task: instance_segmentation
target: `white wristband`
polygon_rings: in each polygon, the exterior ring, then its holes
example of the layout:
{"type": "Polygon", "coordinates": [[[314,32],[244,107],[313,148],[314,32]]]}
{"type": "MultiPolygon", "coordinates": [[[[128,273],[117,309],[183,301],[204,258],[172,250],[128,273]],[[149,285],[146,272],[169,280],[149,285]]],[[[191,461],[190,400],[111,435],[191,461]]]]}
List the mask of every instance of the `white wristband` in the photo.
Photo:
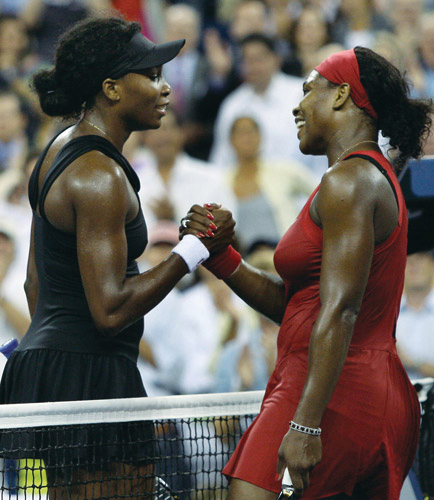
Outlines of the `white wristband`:
{"type": "Polygon", "coordinates": [[[208,250],[205,245],[201,242],[199,238],[191,234],[186,234],[183,238],[172,250],[172,253],[178,254],[186,263],[190,273],[196,270],[201,263],[208,259],[210,255],[208,250]]]}

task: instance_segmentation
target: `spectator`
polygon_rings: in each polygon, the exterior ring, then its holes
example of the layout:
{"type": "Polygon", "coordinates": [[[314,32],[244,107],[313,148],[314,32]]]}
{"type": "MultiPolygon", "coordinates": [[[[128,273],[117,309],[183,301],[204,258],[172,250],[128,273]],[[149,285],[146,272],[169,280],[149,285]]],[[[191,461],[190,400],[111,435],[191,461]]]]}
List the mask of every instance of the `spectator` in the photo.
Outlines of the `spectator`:
{"type": "Polygon", "coordinates": [[[357,46],[362,46],[371,48],[374,41],[375,32],[381,30],[392,30],[390,20],[377,11],[372,0],[341,0],[337,18],[333,26],[333,39],[348,49],[357,46]]]}
{"type": "MultiPolygon", "coordinates": [[[[276,345],[278,326],[274,323],[255,311],[247,308],[243,313],[245,320],[242,327],[237,333],[236,337],[226,343],[223,347],[217,363],[215,378],[215,392],[226,392],[246,390],[264,390],[268,380],[274,368],[277,352],[276,345]]],[[[256,268],[269,273],[276,274],[273,261],[275,243],[267,241],[256,241],[248,253],[247,261],[256,268]]]]}
{"type": "Polygon", "coordinates": [[[420,97],[434,97],[434,12],[422,14],[421,21],[421,26],[419,46],[420,65],[419,68],[418,79],[414,78],[415,91],[414,94],[420,97]]]}
{"type": "MultiPolygon", "coordinates": [[[[0,88],[11,88],[17,91],[23,87],[17,83],[25,79],[26,81],[30,73],[34,70],[37,63],[37,59],[36,55],[30,51],[30,40],[25,25],[21,19],[14,15],[0,15],[0,88]]],[[[26,96],[29,94],[27,90],[26,96]]]]}
{"type": "Polygon", "coordinates": [[[216,30],[207,30],[204,37],[205,54],[200,50],[201,36],[201,21],[199,11],[192,6],[181,3],[168,7],[165,14],[167,40],[174,40],[180,38],[186,38],[186,43],[177,60],[170,61],[164,68],[166,79],[171,82],[172,92],[173,108],[179,120],[182,120],[185,133],[185,148],[189,153],[198,158],[204,159],[208,158],[212,140],[212,127],[220,104],[223,98],[239,83],[232,72],[232,62],[230,52],[223,46],[216,30]]]}
{"type": "Polygon", "coordinates": [[[330,42],[329,27],[321,10],[317,8],[307,7],[302,10],[298,18],[293,22],[290,32],[290,36],[292,52],[284,66],[284,71],[295,76],[304,77],[310,73],[317,63],[317,53],[320,48],[330,42]]]}
{"type": "Polygon", "coordinates": [[[303,205],[317,184],[317,180],[306,167],[293,161],[279,162],[270,162],[260,157],[261,138],[261,131],[257,121],[247,116],[242,116],[235,120],[231,128],[231,143],[235,152],[236,162],[228,171],[229,184],[237,199],[238,214],[237,221],[237,233],[241,246],[245,249],[258,239],[266,239],[274,241],[278,241],[286,229],[295,219],[303,205]]]}
{"type": "MultiPolygon", "coordinates": [[[[12,338],[20,339],[25,333],[30,323],[29,317],[21,312],[9,299],[4,292],[4,283],[14,261],[17,249],[13,229],[6,224],[3,220],[0,225],[0,344],[12,338]]],[[[1,355],[0,360],[0,372],[2,372],[6,361],[1,355]]]]}
{"type": "Polygon", "coordinates": [[[182,292],[182,309],[180,314],[177,318],[178,332],[178,354],[183,360],[183,370],[179,380],[181,393],[186,394],[213,392],[215,384],[215,371],[222,347],[229,341],[237,336],[239,331],[245,328],[243,314],[246,310],[245,306],[223,282],[215,278],[211,273],[200,267],[198,271],[201,277],[201,281],[182,292]]]}
{"type": "Polygon", "coordinates": [[[398,318],[396,334],[398,352],[410,378],[434,377],[434,251],[413,254],[408,256],[405,277],[404,293],[401,304],[400,314],[398,318]]]}
{"type": "Polygon", "coordinates": [[[241,116],[250,116],[256,120],[263,133],[263,144],[262,155],[268,160],[278,160],[301,159],[302,155],[298,148],[297,131],[292,115],[292,111],[301,97],[301,79],[283,74],[280,70],[281,60],[276,52],[274,40],[260,33],[248,35],[241,43],[244,83],[233,92],[223,101],[216,120],[213,146],[210,159],[213,163],[226,168],[235,163],[235,156],[230,143],[230,129],[235,119],[241,116]]]}
{"type": "Polygon", "coordinates": [[[141,181],[141,189],[139,194],[149,228],[156,219],[166,219],[178,221],[188,210],[192,204],[210,202],[218,200],[226,207],[232,207],[236,212],[236,203],[232,192],[225,185],[223,173],[218,170],[208,163],[192,158],[183,151],[184,139],[183,130],[176,118],[175,114],[168,109],[165,119],[159,129],[145,132],[143,138],[148,150],[138,149],[132,160],[132,164],[141,181]]]}
{"type": "MultiPolygon", "coordinates": [[[[146,315],[144,333],[139,346],[140,352],[138,367],[146,387],[149,396],[171,395],[180,393],[179,380],[183,367],[183,360],[179,355],[179,345],[182,334],[178,322],[172,320],[180,314],[182,305],[182,293],[178,285],[166,296],[160,304],[146,315]]],[[[149,239],[148,246],[138,262],[140,271],[143,272],[157,265],[169,256],[172,249],[179,241],[178,223],[161,219],[149,232],[149,239]]]]}
{"type": "Polygon", "coordinates": [[[423,0],[391,0],[388,11],[392,25],[393,32],[400,39],[402,46],[406,47],[409,52],[412,53],[416,53],[419,45],[419,40],[421,29],[421,20],[423,12],[423,0]]]}
{"type": "Polygon", "coordinates": [[[21,173],[21,166],[23,165],[29,149],[29,142],[26,133],[27,120],[22,103],[17,94],[10,90],[0,90],[0,198],[5,199],[12,188],[20,179],[21,173]]]}
{"type": "Polygon", "coordinates": [[[58,37],[76,22],[80,21],[92,13],[96,13],[103,9],[108,9],[110,6],[110,0],[64,0],[60,2],[55,0],[28,0],[21,14],[23,20],[36,37],[37,47],[37,53],[42,60],[49,63],[54,63],[54,51],[58,37]]]}

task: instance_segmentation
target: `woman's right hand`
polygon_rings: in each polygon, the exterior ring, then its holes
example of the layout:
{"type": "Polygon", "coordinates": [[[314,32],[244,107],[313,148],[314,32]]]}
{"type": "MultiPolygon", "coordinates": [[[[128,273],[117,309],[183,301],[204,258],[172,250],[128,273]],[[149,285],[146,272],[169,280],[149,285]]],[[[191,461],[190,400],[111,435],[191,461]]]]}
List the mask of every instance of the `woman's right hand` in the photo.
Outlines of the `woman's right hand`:
{"type": "Polygon", "coordinates": [[[234,228],[236,224],[230,211],[221,207],[220,204],[210,203],[203,206],[197,205],[193,205],[186,216],[181,220],[180,233],[180,239],[187,234],[192,234],[200,238],[203,243],[207,248],[211,256],[219,253],[232,243],[235,233],[234,228]]]}

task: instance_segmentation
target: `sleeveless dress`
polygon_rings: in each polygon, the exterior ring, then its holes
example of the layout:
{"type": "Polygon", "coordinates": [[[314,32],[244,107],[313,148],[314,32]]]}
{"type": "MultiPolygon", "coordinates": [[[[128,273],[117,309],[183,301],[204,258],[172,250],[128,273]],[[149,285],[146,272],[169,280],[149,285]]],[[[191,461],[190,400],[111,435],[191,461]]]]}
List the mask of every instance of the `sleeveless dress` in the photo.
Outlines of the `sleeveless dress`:
{"type": "MultiPolygon", "coordinates": [[[[350,496],[356,484],[364,488],[371,500],[397,500],[404,480],[413,461],[418,443],[420,408],[417,395],[397,355],[394,336],[403,285],[407,242],[407,213],[403,196],[393,166],[379,153],[365,151],[349,155],[345,158],[358,156],[368,160],[379,168],[389,181],[395,193],[399,208],[399,222],[389,238],[375,247],[368,281],[343,370],[321,422],[323,454],[321,463],[314,468],[310,475],[310,483],[302,498],[306,500],[318,499],[343,492],[350,496]]],[[[276,474],[278,450],[296,410],[307,375],[309,342],[312,329],[320,309],[319,287],[322,247],[322,230],[310,219],[309,208],[319,186],[311,196],[294,223],[279,242],[274,257],[276,269],[284,281],[288,300],[278,337],[278,354],[275,368],[269,380],[259,415],[244,434],[223,473],[229,477],[238,478],[277,493],[281,487],[276,474]]]]}
{"type": "MultiPolygon", "coordinates": [[[[26,334],[6,363],[0,386],[0,404],[125,398],[147,396],[137,367],[138,347],[143,330],[143,318],[112,337],[104,337],[95,327],[86,299],[78,262],[76,236],[52,227],[45,214],[44,204],[47,193],[55,180],[75,160],[87,152],[96,150],[115,160],[123,169],[136,194],[140,187],[139,179],[125,158],[110,142],[100,136],[90,135],[70,140],[57,154],[45,178],[38,197],[38,184],[39,172],[46,153],[57,136],[44,149],[34,169],[29,184],[29,197],[33,212],[35,260],[38,278],[38,300],[31,324],[26,334]],[[36,212],[38,204],[41,216],[36,212]]],[[[71,463],[83,467],[109,467],[111,461],[124,461],[128,463],[146,463],[153,460],[153,422],[139,422],[132,428],[126,424],[99,424],[95,426],[65,429],[62,434],[49,428],[42,432],[11,433],[1,436],[1,450],[9,458],[27,457],[30,449],[42,458],[60,478],[71,463]],[[92,445],[101,442],[111,444],[103,447],[92,445]],[[63,441],[67,448],[61,447],[63,441]]],[[[137,216],[125,226],[128,249],[126,276],[131,276],[139,273],[135,259],[141,255],[147,245],[147,230],[142,212],[140,208],[137,216]]]]}
{"type": "MultiPolygon", "coordinates": [[[[38,277],[38,298],[36,308],[28,331],[6,364],[0,387],[0,403],[18,403],[137,397],[146,395],[137,366],[138,347],[143,331],[143,319],[134,323],[115,336],[106,338],[95,327],[86,299],[78,263],[76,236],[59,230],[52,226],[45,215],[44,204],[48,192],[53,183],[72,162],[89,151],[98,150],[116,161],[122,167],[136,194],[140,188],[139,179],[125,157],[108,141],[100,136],[89,135],[76,138],[67,143],[57,154],[45,178],[38,198],[38,184],[39,172],[47,151],[57,136],[44,149],[34,169],[29,184],[29,198],[33,213],[35,259],[38,277]],[[38,203],[41,216],[36,212],[38,203]]],[[[139,273],[135,259],[141,255],[147,243],[147,231],[141,208],[135,219],[125,225],[128,249],[127,277],[139,273]]]]}

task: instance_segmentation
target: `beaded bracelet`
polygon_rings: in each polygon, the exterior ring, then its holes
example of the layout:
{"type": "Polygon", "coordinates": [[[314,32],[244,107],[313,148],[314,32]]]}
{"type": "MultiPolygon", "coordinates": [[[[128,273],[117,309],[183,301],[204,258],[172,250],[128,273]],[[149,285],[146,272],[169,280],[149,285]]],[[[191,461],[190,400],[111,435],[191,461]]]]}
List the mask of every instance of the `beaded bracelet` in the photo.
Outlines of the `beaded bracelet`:
{"type": "Polygon", "coordinates": [[[290,425],[290,429],[293,430],[303,433],[315,436],[319,436],[322,432],[321,428],[313,428],[305,426],[298,424],[291,420],[290,425]]]}

